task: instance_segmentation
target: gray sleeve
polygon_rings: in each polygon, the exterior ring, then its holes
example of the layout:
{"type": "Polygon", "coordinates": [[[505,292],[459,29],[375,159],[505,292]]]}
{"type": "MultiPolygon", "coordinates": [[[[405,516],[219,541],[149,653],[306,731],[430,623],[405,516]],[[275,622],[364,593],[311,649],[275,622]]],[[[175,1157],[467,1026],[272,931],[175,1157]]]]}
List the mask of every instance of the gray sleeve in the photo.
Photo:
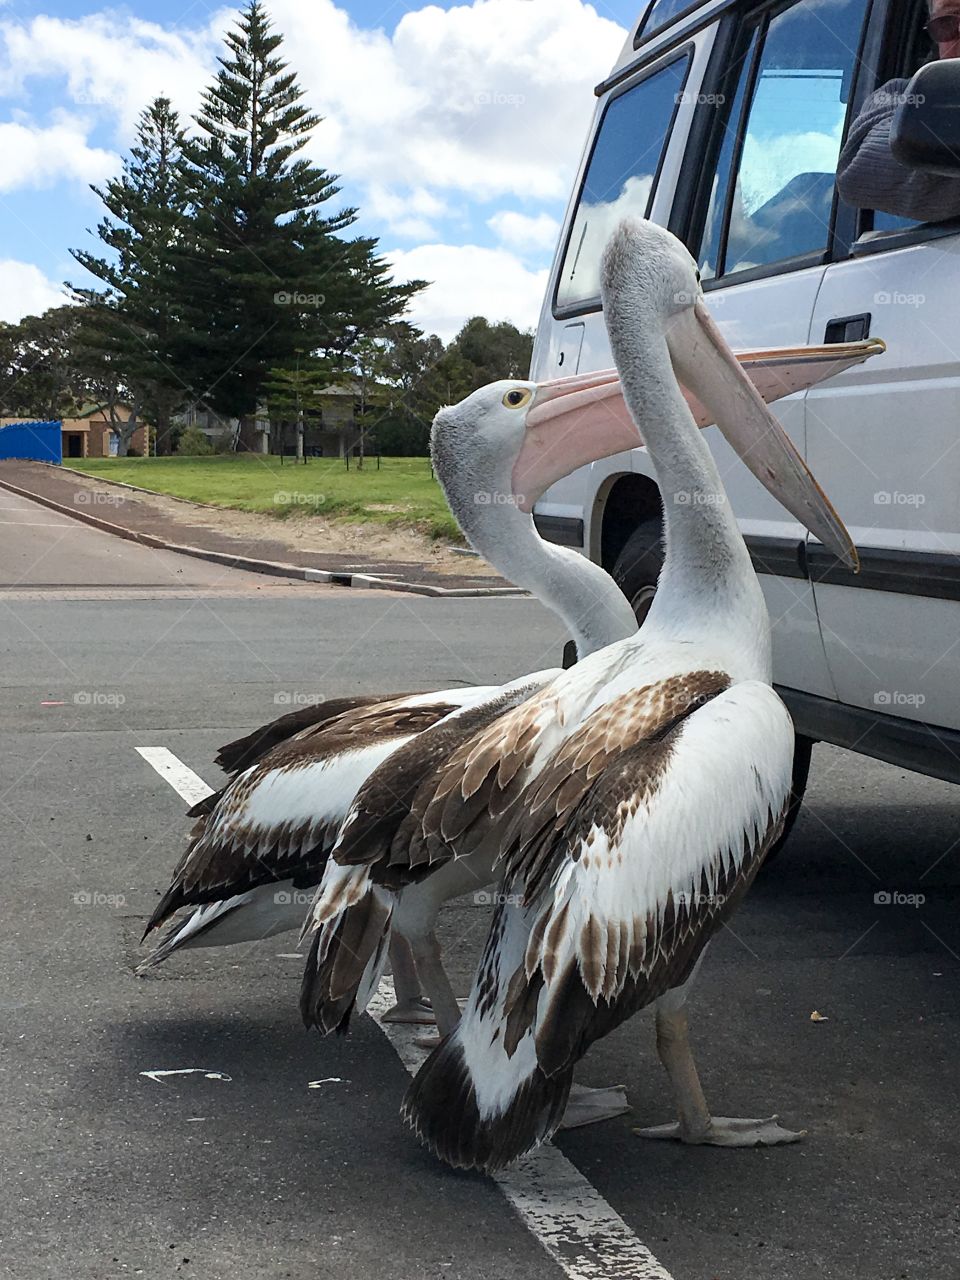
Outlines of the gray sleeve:
{"type": "Polygon", "coordinates": [[[847,203],[857,207],[878,210],[923,222],[934,222],[960,216],[960,179],[912,170],[900,164],[890,150],[890,133],[894,114],[904,95],[908,82],[905,78],[890,81],[868,97],[852,126],[838,161],[837,182],[840,195],[847,203]]]}

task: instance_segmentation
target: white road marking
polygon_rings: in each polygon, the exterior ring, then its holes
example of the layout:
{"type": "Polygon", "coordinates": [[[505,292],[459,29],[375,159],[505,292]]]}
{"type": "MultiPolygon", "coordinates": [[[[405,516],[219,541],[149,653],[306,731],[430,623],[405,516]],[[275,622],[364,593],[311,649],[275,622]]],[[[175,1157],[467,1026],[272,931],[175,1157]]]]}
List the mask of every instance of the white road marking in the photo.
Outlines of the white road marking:
{"type": "MultiPolygon", "coordinates": [[[[570,1280],[672,1280],[668,1272],[578,1169],[554,1146],[548,1143],[493,1178],[518,1215],[570,1280]]],[[[430,1053],[415,1043],[424,1028],[380,1021],[394,1003],[393,979],[385,976],[367,1008],[412,1076],[430,1053]]]]}
{"type": "Polygon", "coordinates": [[[226,1073],[200,1068],[186,1068],[182,1069],[156,1069],[141,1071],[140,1075],[150,1079],[157,1083],[161,1083],[165,1077],[199,1074],[203,1075],[205,1079],[226,1082],[232,1082],[232,1077],[226,1073]]]}
{"type": "Polygon", "coordinates": [[[203,779],[182,762],[179,758],[165,747],[136,747],[137,753],[160,774],[178,794],[192,806],[213,793],[214,789],[207,785],[203,779]]]}
{"type": "MultiPolygon", "coordinates": [[[[493,1178],[526,1226],[570,1280],[673,1280],[669,1273],[586,1178],[555,1146],[548,1144],[493,1178]]],[[[382,1016],[394,1003],[393,979],[385,976],[367,1009],[412,1076],[430,1053],[414,1043],[423,1033],[423,1027],[382,1022],[382,1016]]],[[[166,748],[136,748],[140,755],[191,805],[213,792],[201,779],[166,748]]]]}

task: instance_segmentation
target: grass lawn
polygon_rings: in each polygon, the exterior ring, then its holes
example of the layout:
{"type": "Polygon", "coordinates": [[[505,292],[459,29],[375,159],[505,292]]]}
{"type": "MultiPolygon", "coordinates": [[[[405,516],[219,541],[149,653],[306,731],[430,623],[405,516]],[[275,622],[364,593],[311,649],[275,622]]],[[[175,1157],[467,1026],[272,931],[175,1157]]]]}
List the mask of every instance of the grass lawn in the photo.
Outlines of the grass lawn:
{"type": "Polygon", "coordinates": [[[267,455],[98,459],[64,459],[64,465],[108,479],[126,482],[166,495],[284,518],[318,514],[350,521],[413,526],[430,536],[462,540],[426,458],[382,458],[379,471],[374,458],[367,461],[362,472],[333,458],[312,458],[300,466],[288,458],[281,467],[279,458],[267,455]]]}

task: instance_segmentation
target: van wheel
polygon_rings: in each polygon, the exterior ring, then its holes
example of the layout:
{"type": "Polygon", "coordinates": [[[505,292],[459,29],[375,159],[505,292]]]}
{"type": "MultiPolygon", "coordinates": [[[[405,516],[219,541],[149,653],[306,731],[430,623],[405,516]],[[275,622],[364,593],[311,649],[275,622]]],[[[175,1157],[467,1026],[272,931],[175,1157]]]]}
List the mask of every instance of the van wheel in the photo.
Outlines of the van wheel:
{"type": "Polygon", "coordinates": [[[800,811],[809,775],[814,739],[796,733],[790,798],[785,819],[783,831],[766,856],[764,863],[764,868],[779,855],[790,836],[800,811]]]}
{"type": "Polygon", "coordinates": [[[664,558],[662,519],[657,516],[644,521],[631,535],[621,550],[614,564],[612,575],[632,605],[639,623],[642,623],[652,603],[664,558]]]}
{"type": "MultiPolygon", "coordinates": [[[[612,576],[631,604],[640,624],[644,620],[654,597],[663,560],[663,530],[661,517],[653,517],[640,524],[623,546],[613,566],[612,576]]],[[[577,662],[575,641],[571,640],[565,644],[562,663],[565,670],[571,667],[577,662]]]]}

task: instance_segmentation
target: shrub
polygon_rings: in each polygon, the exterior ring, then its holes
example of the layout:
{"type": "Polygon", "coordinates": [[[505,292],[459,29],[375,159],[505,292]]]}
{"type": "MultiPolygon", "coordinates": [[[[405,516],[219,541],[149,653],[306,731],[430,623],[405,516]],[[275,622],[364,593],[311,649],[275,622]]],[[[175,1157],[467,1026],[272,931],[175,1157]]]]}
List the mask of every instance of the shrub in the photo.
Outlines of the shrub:
{"type": "Polygon", "coordinates": [[[214,450],[207,437],[198,427],[188,427],[181,433],[177,446],[177,454],[183,456],[209,456],[213,454],[214,450]]]}

